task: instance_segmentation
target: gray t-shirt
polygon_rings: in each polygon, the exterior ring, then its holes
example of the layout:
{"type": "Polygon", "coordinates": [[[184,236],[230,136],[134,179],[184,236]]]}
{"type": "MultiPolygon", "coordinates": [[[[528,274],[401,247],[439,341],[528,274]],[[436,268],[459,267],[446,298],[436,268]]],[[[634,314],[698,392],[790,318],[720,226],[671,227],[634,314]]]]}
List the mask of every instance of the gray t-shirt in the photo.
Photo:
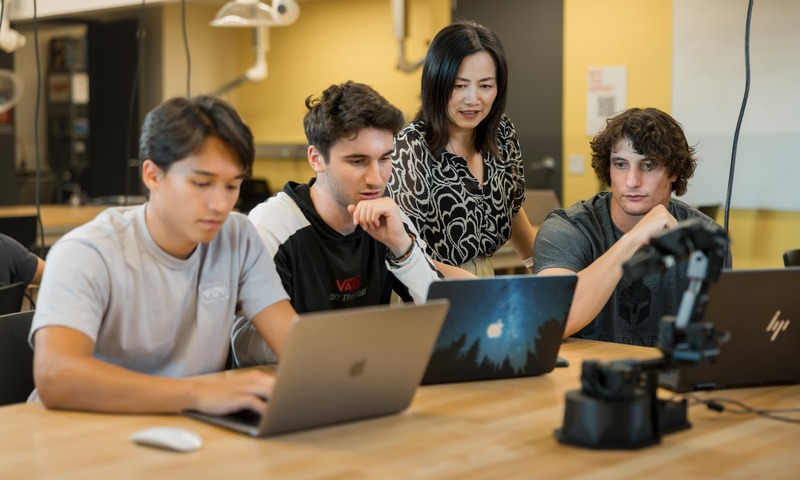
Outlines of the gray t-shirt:
{"type": "MultiPolygon", "coordinates": [[[[625,277],[620,281],[609,300],[594,321],[575,334],[575,337],[637,345],[652,346],[656,344],[661,316],[677,314],[681,298],[688,285],[685,261],[672,267],[662,274],[655,273],[633,283],[625,277]]],[[[610,212],[611,192],[601,192],[588,200],[579,202],[567,209],[558,209],[550,214],[537,232],[534,249],[534,272],[538,273],[547,268],[563,268],[578,272],[587,267],[607,251],[623,234],[613,223],[610,212]]],[[[709,223],[715,223],[712,219],[681,201],[671,198],[668,211],[679,221],[694,218],[700,218],[709,223]]]]}
{"type": "Polygon", "coordinates": [[[142,373],[172,377],[182,377],[222,370],[226,361],[232,324],[236,310],[249,319],[276,302],[287,298],[272,261],[256,231],[245,216],[233,212],[211,243],[198,245],[189,258],[182,260],[165,253],[152,240],[145,223],[145,205],[134,207],[112,208],[100,214],[96,219],[66,235],[50,251],[30,335],[44,326],[65,326],[84,333],[95,342],[95,358],[142,373]]]}

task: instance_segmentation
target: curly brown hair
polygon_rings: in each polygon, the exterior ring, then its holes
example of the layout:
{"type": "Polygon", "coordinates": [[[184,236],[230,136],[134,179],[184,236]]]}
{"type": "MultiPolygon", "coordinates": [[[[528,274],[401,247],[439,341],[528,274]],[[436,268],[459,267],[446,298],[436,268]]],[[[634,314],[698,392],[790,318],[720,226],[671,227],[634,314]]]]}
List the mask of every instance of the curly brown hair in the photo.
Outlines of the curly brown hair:
{"type": "Polygon", "coordinates": [[[664,166],[668,172],[668,176],[678,177],[672,185],[672,191],[679,196],[686,192],[688,181],[693,175],[697,164],[694,147],[689,146],[681,125],[668,114],[655,108],[631,108],[607,121],[607,127],[591,140],[592,158],[592,166],[599,179],[610,187],[610,152],[622,137],[628,140],[636,152],[664,166]]]}

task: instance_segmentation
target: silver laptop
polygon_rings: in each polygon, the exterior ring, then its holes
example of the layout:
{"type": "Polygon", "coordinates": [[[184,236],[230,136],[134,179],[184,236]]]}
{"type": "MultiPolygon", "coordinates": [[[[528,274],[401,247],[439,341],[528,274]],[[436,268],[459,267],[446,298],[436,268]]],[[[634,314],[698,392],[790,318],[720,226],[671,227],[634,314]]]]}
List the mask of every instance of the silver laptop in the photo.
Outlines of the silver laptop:
{"type": "Polygon", "coordinates": [[[561,344],[577,281],[577,275],[536,276],[532,275],[514,275],[464,280],[444,280],[431,284],[427,299],[447,298],[451,306],[422,382],[428,384],[496,379],[539,375],[551,372],[557,364],[557,355],[561,344]]]}
{"type": "Polygon", "coordinates": [[[421,305],[400,305],[367,307],[310,313],[298,316],[293,326],[278,369],[274,386],[265,411],[260,415],[249,411],[223,416],[186,411],[188,416],[254,436],[268,436],[395,413],[408,407],[420,382],[449,306],[448,301],[436,301],[421,305]]]}
{"type": "Polygon", "coordinates": [[[665,373],[660,376],[661,386],[680,392],[696,390],[799,383],[800,379],[800,303],[800,268],[762,270],[724,270],[718,281],[709,287],[709,300],[704,320],[713,323],[718,331],[730,332],[730,340],[720,346],[720,353],[715,363],[703,364],[665,373]]]}

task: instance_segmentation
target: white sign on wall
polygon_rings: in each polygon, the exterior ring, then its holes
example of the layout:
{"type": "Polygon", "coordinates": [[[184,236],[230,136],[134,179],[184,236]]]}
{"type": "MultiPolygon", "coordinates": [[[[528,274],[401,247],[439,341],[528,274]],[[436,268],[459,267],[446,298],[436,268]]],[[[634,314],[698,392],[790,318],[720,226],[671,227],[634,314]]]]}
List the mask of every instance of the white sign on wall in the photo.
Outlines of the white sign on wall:
{"type": "Polygon", "coordinates": [[[588,74],[587,119],[586,135],[593,136],[606,127],[606,119],[626,109],[627,91],[627,68],[623,66],[614,66],[612,67],[590,67],[588,74]]]}

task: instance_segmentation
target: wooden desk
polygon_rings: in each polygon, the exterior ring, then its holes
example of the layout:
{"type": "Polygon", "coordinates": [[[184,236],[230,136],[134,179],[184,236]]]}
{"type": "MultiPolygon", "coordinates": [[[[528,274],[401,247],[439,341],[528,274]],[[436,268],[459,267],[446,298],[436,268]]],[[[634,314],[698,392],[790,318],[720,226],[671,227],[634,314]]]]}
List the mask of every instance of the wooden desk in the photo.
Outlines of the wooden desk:
{"type": "MultiPolygon", "coordinates": [[[[411,408],[403,414],[265,439],[254,439],[180,416],[108,415],[44,410],[40,405],[22,404],[0,408],[0,478],[17,479],[148,479],[171,478],[214,479],[226,478],[335,479],[411,478],[432,479],[545,479],[698,478],[724,477],[749,478],[795,478],[800,470],[800,426],[751,416],[712,412],[701,406],[690,408],[691,429],[665,436],[662,444],[635,451],[592,451],[561,445],[554,439],[553,430],[561,425],[565,392],[578,387],[581,361],[586,358],[640,358],[652,356],[655,350],[596,342],[568,340],[560,352],[572,365],[542,377],[420,387],[411,408]],[[203,449],[183,455],[134,445],[127,437],[138,429],[157,425],[171,425],[189,428],[204,437],[203,449]]],[[[730,390],[711,395],[735,398],[761,408],[798,408],[800,401],[800,386],[730,390]]]]}
{"type": "MultiPolygon", "coordinates": [[[[50,246],[62,236],[72,229],[94,219],[97,215],[108,207],[107,205],[90,205],[75,207],[67,205],[40,205],[41,214],[46,246],[50,246]]],[[[16,206],[0,207],[0,217],[31,216],[37,216],[36,207],[32,205],[16,206]]],[[[37,242],[39,241],[37,232],[37,242]]]]}

